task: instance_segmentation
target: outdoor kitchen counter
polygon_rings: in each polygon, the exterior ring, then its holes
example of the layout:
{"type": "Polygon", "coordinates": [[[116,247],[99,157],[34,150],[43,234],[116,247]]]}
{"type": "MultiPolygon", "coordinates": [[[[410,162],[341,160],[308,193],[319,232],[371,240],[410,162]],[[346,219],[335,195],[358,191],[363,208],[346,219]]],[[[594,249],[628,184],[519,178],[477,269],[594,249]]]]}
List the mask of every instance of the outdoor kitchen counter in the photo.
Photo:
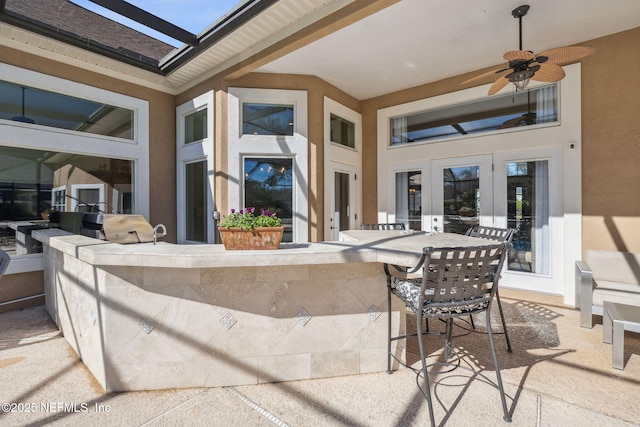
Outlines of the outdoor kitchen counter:
{"type": "Polygon", "coordinates": [[[272,266],[310,264],[324,264],[362,262],[378,262],[377,252],[361,244],[341,242],[301,243],[282,243],[279,250],[265,250],[261,251],[243,250],[226,251],[222,245],[202,244],[178,245],[164,242],[132,244],[119,244],[70,233],[60,230],[34,230],[33,237],[46,245],[76,257],[81,260],[96,266],[134,266],[188,268],[239,267],[272,266]]]}
{"type": "MultiPolygon", "coordinates": [[[[382,234],[359,241],[345,235],[345,241],[302,244],[283,244],[279,250],[261,251],[226,251],[222,245],[180,245],[165,243],[118,244],[53,229],[33,231],[33,236],[43,243],[46,307],[68,342],[106,391],[150,390],[172,388],[225,386],[317,378],[385,371],[387,362],[387,298],[386,279],[381,262],[403,261],[413,263],[411,259],[421,253],[420,241],[414,241],[410,248],[399,245],[399,234],[382,234]]],[[[404,308],[397,299],[391,307],[392,334],[400,335],[405,329],[404,308]]],[[[404,341],[395,341],[392,348],[397,357],[404,358],[404,341]]]]}
{"type": "Polygon", "coordinates": [[[280,266],[293,265],[351,263],[360,262],[388,263],[410,267],[416,265],[422,254],[422,248],[429,246],[471,246],[479,244],[477,238],[454,234],[433,234],[422,232],[391,230],[378,231],[364,230],[348,230],[340,233],[340,241],[334,241],[311,243],[282,243],[279,250],[266,250],[262,251],[242,250],[226,251],[222,245],[201,244],[191,245],[179,245],[162,242],[135,244],[118,244],[69,233],[58,229],[32,231],[34,238],[53,248],[74,256],[81,260],[96,266],[134,266],[188,268],[280,266]]]}
{"type": "MultiPolygon", "coordinates": [[[[43,243],[45,300],[47,309],[71,346],[106,391],[148,390],[185,387],[214,387],[326,377],[385,371],[387,367],[387,291],[383,263],[413,266],[420,257],[424,246],[460,246],[478,244],[479,239],[456,235],[415,232],[350,230],[341,233],[340,241],[282,245],[278,250],[248,251],[226,251],[222,245],[181,245],[162,243],[117,244],[55,229],[33,230],[33,237],[43,243]]],[[[391,310],[392,335],[403,335],[405,328],[405,309],[398,299],[393,299],[391,310]]],[[[397,358],[404,358],[405,344],[400,339],[391,346],[397,358]]]]}

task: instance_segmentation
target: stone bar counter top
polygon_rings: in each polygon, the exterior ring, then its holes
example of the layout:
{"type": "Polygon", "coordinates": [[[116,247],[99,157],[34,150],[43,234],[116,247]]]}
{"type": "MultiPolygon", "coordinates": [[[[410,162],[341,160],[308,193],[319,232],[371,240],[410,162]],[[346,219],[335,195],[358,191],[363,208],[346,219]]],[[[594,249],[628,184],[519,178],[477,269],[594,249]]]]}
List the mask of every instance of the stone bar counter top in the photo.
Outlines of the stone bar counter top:
{"type": "Polygon", "coordinates": [[[255,251],[251,250],[238,250],[228,251],[221,245],[204,244],[178,245],[164,242],[135,244],[118,244],[69,233],[61,230],[52,229],[34,232],[34,237],[51,247],[66,253],[75,255],[79,259],[93,265],[107,266],[111,265],[128,266],[168,267],[183,268],[276,266],[281,265],[346,263],[351,262],[377,262],[377,252],[357,244],[341,242],[309,243],[283,243],[278,250],[255,251]]]}
{"type": "Polygon", "coordinates": [[[211,267],[232,267],[269,266],[307,264],[324,264],[358,262],[376,262],[403,265],[409,267],[415,265],[422,254],[422,248],[429,246],[441,247],[448,246],[473,246],[478,244],[479,239],[457,234],[433,234],[422,232],[395,230],[348,230],[340,233],[340,241],[334,241],[311,243],[282,243],[279,250],[255,251],[226,251],[222,245],[201,244],[191,245],[177,245],[163,242],[136,244],[118,244],[69,233],[58,229],[33,231],[34,238],[60,251],[75,255],[79,259],[94,265],[108,266],[108,265],[188,268],[211,267]]]}
{"type": "MultiPolygon", "coordinates": [[[[387,367],[387,319],[390,314],[393,335],[402,335],[405,329],[405,310],[399,300],[393,299],[389,311],[383,263],[414,266],[424,246],[477,244],[478,239],[461,236],[393,231],[344,231],[340,241],[281,245],[279,250],[247,251],[226,251],[222,245],[180,245],[165,243],[118,244],[53,229],[33,231],[33,237],[43,243],[45,299],[47,310],[71,346],[106,391],[121,391],[192,387],[212,387],[307,379],[385,371],[387,367]]],[[[395,340],[391,349],[398,358],[404,359],[405,342],[395,340]]]]}

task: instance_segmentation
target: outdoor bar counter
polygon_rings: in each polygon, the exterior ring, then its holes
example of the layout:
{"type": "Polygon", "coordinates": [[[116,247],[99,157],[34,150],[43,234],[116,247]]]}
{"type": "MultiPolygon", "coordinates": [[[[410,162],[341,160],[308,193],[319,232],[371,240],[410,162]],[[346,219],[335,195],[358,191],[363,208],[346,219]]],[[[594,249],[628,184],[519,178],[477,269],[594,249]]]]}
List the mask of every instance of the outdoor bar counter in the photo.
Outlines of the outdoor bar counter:
{"type": "MultiPolygon", "coordinates": [[[[440,246],[476,244],[478,239],[456,235],[434,235],[397,231],[349,231],[341,233],[341,241],[283,245],[276,251],[226,251],[222,245],[177,245],[168,243],[118,244],[53,229],[33,231],[33,238],[42,242],[45,259],[45,289],[47,309],[69,343],[106,391],[152,390],[169,388],[225,386],[349,375],[386,370],[387,326],[387,294],[383,263],[413,266],[419,258],[423,247],[436,243],[440,246]]],[[[392,309],[392,327],[395,335],[403,333],[405,326],[404,307],[394,298],[392,309]]],[[[404,342],[396,341],[393,350],[404,359],[404,342]]]]}

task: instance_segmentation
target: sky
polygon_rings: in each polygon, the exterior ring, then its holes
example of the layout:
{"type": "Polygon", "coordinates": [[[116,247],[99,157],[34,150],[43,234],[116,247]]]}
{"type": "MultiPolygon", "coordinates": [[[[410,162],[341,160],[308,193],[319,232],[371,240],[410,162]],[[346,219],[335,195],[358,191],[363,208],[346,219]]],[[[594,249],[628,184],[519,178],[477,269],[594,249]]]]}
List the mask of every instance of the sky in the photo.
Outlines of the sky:
{"type": "MultiPolygon", "coordinates": [[[[157,16],[196,35],[200,33],[241,2],[243,0],[126,0],[131,4],[157,16]]],[[[99,14],[177,47],[181,47],[183,43],[176,41],[148,28],[97,5],[88,0],[70,0],[74,3],[99,14]]]]}

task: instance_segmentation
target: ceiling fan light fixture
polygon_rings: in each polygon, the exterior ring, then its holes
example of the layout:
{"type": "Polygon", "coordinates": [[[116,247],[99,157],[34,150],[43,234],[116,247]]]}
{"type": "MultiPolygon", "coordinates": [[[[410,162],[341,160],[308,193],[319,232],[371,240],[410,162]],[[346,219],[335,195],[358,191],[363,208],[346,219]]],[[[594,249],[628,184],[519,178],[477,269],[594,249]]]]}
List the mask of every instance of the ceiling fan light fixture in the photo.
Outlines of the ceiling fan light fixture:
{"type": "Polygon", "coordinates": [[[509,81],[515,85],[518,90],[522,90],[526,88],[531,78],[535,73],[533,70],[529,69],[522,70],[516,71],[510,74],[506,77],[509,81]]]}

